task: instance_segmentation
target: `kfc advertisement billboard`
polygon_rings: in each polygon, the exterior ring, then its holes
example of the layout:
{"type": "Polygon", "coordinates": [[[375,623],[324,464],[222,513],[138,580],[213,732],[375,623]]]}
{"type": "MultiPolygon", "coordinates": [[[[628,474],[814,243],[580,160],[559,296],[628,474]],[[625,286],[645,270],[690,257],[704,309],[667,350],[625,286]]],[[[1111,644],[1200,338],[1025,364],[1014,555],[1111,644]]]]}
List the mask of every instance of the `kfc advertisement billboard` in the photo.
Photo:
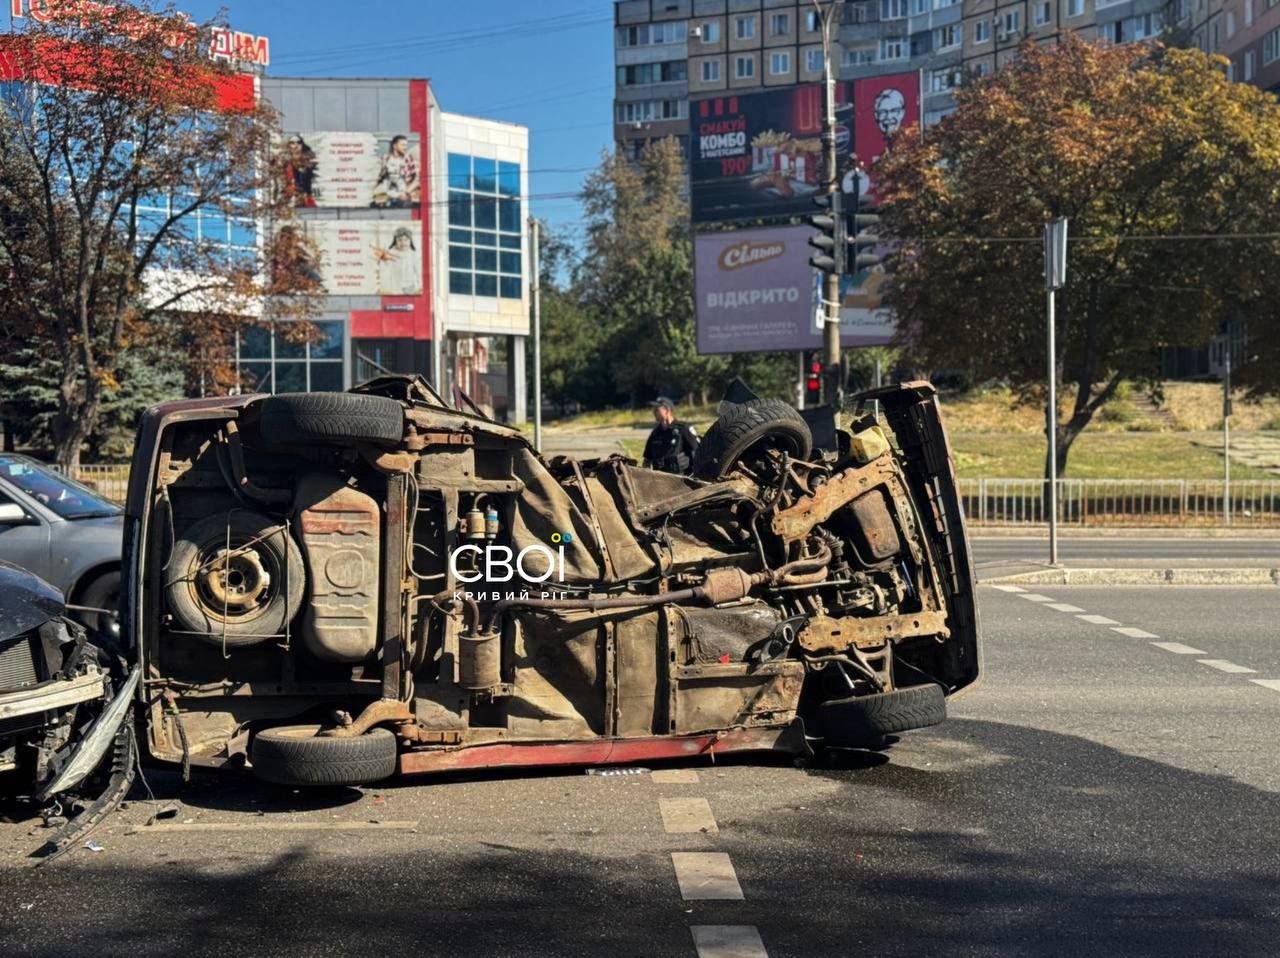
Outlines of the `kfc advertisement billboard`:
{"type": "MultiPolygon", "coordinates": [[[[695,224],[802,215],[813,211],[812,196],[821,188],[823,179],[822,146],[823,97],[822,84],[810,84],[773,91],[705,99],[690,104],[691,137],[692,217],[695,224]]],[[[906,73],[836,83],[836,137],[840,176],[846,192],[851,192],[855,155],[866,168],[884,151],[886,138],[902,127],[919,123],[918,74],[906,73]]]]}

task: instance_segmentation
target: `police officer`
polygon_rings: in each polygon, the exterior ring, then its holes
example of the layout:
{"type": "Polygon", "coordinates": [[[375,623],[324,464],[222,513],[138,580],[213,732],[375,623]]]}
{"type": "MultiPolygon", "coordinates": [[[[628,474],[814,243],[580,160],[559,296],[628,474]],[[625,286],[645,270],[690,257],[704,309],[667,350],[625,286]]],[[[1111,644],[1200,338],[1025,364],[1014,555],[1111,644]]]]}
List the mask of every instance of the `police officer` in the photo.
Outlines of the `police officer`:
{"type": "Polygon", "coordinates": [[[692,427],[676,420],[674,406],[670,399],[661,397],[652,404],[656,424],[647,441],[644,452],[644,466],[657,470],[682,475],[689,474],[695,452],[699,445],[698,435],[692,427]]]}

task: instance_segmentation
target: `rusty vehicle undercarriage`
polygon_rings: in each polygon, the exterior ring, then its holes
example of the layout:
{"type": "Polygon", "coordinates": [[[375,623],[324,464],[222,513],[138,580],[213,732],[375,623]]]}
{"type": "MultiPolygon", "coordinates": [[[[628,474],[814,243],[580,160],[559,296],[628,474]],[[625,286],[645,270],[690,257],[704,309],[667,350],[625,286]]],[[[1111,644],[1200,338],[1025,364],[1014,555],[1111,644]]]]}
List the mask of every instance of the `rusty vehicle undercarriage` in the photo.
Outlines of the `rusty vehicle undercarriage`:
{"type": "MultiPolygon", "coordinates": [[[[287,784],[359,784],[403,772],[530,764],[601,764],[762,749],[804,753],[823,746],[882,748],[896,733],[942,720],[946,698],[977,680],[979,653],[971,564],[949,453],[932,388],[920,382],[860,396],[868,414],[837,434],[831,449],[812,451],[794,422],[775,430],[768,421],[703,445],[720,450],[692,479],[645,469],[620,456],[589,462],[541,458],[518,431],[446,403],[421,378],[387,377],[347,393],[195,400],[156,407],[141,422],[127,506],[124,631],[142,669],[138,711],[151,757],[196,766],[250,765],[262,779],[287,784]]],[[[744,423],[769,406],[761,401],[738,407],[744,423]]]]}

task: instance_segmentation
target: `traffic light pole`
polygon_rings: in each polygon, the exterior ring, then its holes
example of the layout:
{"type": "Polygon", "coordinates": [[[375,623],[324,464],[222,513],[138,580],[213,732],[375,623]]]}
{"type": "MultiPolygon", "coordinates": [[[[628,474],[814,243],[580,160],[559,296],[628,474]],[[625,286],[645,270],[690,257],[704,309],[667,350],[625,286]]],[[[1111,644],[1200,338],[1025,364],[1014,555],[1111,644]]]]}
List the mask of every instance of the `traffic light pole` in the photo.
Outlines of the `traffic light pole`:
{"type": "MultiPolygon", "coordinates": [[[[822,18],[823,30],[824,82],[822,143],[824,151],[824,192],[830,197],[840,190],[835,117],[836,89],[832,55],[833,35],[839,24],[844,0],[832,0],[823,7],[814,0],[822,18]]],[[[840,339],[840,276],[838,272],[827,272],[824,281],[823,303],[824,309],[823,340],[824,363],[826,367],[824,401],[838,409],[842,402],[840,339]]]]}

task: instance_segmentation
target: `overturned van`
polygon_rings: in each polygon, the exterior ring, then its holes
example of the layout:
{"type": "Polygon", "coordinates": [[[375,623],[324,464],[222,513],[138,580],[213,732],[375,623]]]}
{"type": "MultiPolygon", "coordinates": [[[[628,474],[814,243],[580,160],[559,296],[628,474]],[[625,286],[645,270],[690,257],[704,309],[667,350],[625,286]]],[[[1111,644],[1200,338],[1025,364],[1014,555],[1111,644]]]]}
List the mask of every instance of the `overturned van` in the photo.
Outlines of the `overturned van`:
{"type": "Polygon", "coordinates": [[[544,460],[518,431],[446,403],[421,378],[387,377],[345,393],[237,397],[172,403],[149,411],[141,423],[127,505],[124,631],[142,670],[138,700],[152,757],[204,766],[249,765],[260,778],[283,784],[358,784],[406,773],[495,766],[626,762],[767,749],[801,753],[824,747],[881,748],[897,733],[941,722],[947,699],[979,676],[979,646],[970,557],[946,439],[931,386],[913,383],[862,396],[867,414],[815,451],[809,425],[787,405],[758,397],[727,405],[700,449],[694,479],[647,470],[620,456],[596,461],[544,460]]]}

